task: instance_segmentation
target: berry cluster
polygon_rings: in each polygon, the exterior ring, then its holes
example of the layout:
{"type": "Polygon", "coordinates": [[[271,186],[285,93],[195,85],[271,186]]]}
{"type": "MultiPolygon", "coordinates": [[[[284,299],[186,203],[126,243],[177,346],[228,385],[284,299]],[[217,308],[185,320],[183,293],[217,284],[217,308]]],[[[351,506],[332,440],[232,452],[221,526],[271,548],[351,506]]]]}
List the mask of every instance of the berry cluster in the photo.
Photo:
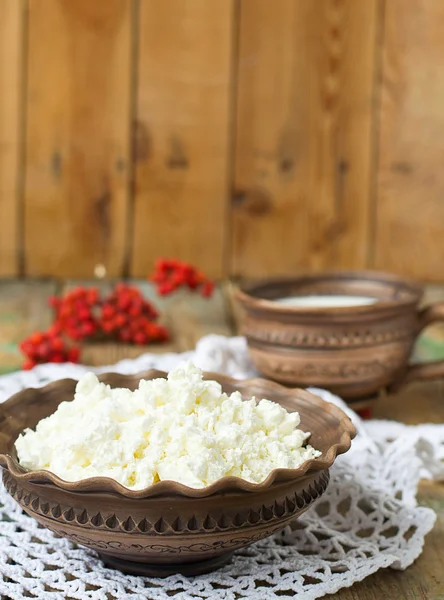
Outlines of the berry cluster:
{"type": "Polygon", "coordinates": [[[20,344],[20,349],[27,358],[22,368],[28,369],[45,362],[78,362],[80,354],[80,347],[69,345],[68,340],[79,342],[87,339],[118,340],[123,342],[142,345],[154,342],[165,342],[168,338],[168,330],[157,322],[158,314],[153,305],[145,299],[138,288],[119,282],[106,297],[100,298],[98,289],[79,286],[60,297],[50,297],[49,304],[53,307],[55,314],[54,324],[46,331],[33,333],[20,344]]]}
{"type": "Polygon", "coordinates": [[[156,341],[165,341],[168,337],[167,330],[156,322],[159,316],[153,305],[145,299],[138,288],[119,282],[107,296],[100,298],[98,288],[91,288],[77,287],[60,298],[51,298],[50,303],[55,309],[55,325],[62,334],[75,341],[94,338],[107,339],[117,339],[128,343],[145,344],[156,341]]]}
{"type": "Polygon", "coordinates": [[[97,288],[85,288],[79,286],[65,294],[62,298],[52,297],[49,300],[49,304],[54,308],[55,314],[55,326],[68,337],[75,341],[79,341],[94,336],[97,332],[99,328],[95,313],[99,300],[99,293],[97,288]]]}
{"type": "Polygon", "coordinates": [[[77,363],[80,355],[80,349],[77,347],[70,347],[62,337],[57,327],[53,326],[45,332],[36,332],[32,334],[20,343],[20,348],[24,355],[27,357],[23,364],[23,369],[29,370],[38,364],[48,362],[58,363],[69,362],[77,363]]]}
{"type": "MultiPolygon", "coordinates": [[[[81,286],[71,290],[61,297],[51,297],[49,301],[54,310],[55,317],[53,325],[46,331],[33,333],[20,344],[20,349],[26,357],[23,367],[28,370],[37,364],[47,362],[78,362],[80,354],[80,347],[70,344],[88,339],[117,340],[127,343],[144,345],[153,342],[165,342],[169,337],[167,329],[157,322],[159,316],[153,305],[145,299],[138,288],[122,283],[117,283],[109,294],[102,299],[97,288],[88,288],[81,286]]],[[[167,296],[182,286],[198,292],[205,297],[211,297],[215,285],[198,270],[187,263],[173,259],[159,259],[156,264],[155,271],[150,279],[156,284],[157,293],[167,296]]]]}
{"type": "Polygon", "coordinates": [[[156,322],[158,314],[153,305],[146,300],[138,288],[120,282],[102,303],[99,323],[102,330],[105,334],[111,335],[124,342],[143,345],[152,342],[162,342],[168,340],[168,333],[166,328],[156,322]]]}
{"type": "Polygon", "coordinates": [[[191,290],[196,290],[200,292],[203,297],[210,297],[214,289],[214,284],[205,277],[201,272],[191,265],[185,262],[174,259],[159,259],[155,265],[155,270],[153,274],[150,278],[156,285],[157,292],[161,295],[168,295],[181,287],[185,287],[191,290]]]}

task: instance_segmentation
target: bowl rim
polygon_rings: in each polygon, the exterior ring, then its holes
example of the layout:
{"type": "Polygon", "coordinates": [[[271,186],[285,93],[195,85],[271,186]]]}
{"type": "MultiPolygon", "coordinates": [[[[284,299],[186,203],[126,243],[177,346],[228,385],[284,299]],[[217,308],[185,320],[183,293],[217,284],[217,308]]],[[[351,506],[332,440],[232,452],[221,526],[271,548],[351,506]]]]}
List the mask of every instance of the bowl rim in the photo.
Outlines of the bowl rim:
{"type": "Polygon", "coordinates": [[[377,313],[394,308],[398,309],[417,305],[423,295],[423,287],[416,281],[390,272],[375,270],[326,270],[319,273],[301,273],[292,277],[276,277],[260,279],[245,285],[237,286],[234,293],[238,300],[246,306],[255,309],[263,309],[280,314],[293,314],[340,315],[370,313],[377,313]],[[330,307],[320,306],[295,306],[278,303],[274,300],[254,295],[255,291],[265,286],[291,285],[300,281],[315,281],[322,279],[335,279],[339,282],[343,280],[379,281],[388,284],[400,284],[408,288],[412,294],[412,298],[383,300],[370,304],[347,306],[334,306],[330,307]]]}
{"type": "MultiPolygon", "coordinates": [[[[237,476],[226,476],[203,488],[193,488],[172,480],[164,480],[138,490],[128,488],[110,477],[95,476],[76,481],[66,481],[51,471],[44,469],[28,471],[9,453],[0,453],[0,465],[19,481],[46,485],[51,484],[65,491],[78,493],[89,492],[106,493],[133,499],[149,498],[163,496],[180,496],[190,498],[203,498],[226,492],[261,492],[269,488],[274,484],[300,479],[312,473],[328,469],[332,466],[337,456],[348,451],[357,432],[351,420],[340,408],[301,388],[288,388],[277,383],[263,378],[236,379],[219,373],[204,371],[204,379],[214,379],[223,385],[228,384],[242,392],[252,386],[261,386],[264,396],[273,401],[273,392],[301,398],[316,406],[316,408],[335,417],[338,422],[338,439],[321,457],[309,459],[296,469],[280,468],[272,470],[266,479],[259,483],[249,482],[237,476]]],[[[42,396],[48,391],[68,384],[72,385],[78,383],[73,378],[64,378],[38,388],[27,388],[17,393],[0,405],[0,413],[5,406],[9,407],[20,403],[24,396],[31,393],[42,396]]],[[[108,383],[108,379],[121,378],[125,380],[150,379],[167,376],[166,372],[154,368],[134,374],[125,374],[109,372],[98,375],[99,380],[108,383]]],[[[124,387],[121,385],[115,385],[111,387],[124,387]]]]}

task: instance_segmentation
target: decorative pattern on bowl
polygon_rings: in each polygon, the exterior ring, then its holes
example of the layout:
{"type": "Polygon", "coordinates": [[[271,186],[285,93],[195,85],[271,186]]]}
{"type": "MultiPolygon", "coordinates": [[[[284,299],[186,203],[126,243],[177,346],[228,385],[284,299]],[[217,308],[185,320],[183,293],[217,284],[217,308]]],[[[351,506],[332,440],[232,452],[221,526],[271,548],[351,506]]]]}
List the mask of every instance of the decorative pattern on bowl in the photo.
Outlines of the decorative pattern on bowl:
{"type": "Polygon", "coordinates": [[[325,388],[350,401],[371,397],[386,389],[402,385],[416,379],[444,378],[444,361],[411,365],[409,361],[415,341],[422,330],[431,323],[444,320],[444,302],[422,309],[418,308],[423,291],[419,285],[391,274],[371,271],[338,271],[301,276],[290,279],[268,280],[237,291],[236,298],[243,310],[242,333],[246,336],[251,357],[256,367],[263,375],[286,385],[325,388]],[[372,296],[378,301],[369,305],[317,307],[299,305],[293,306],[274,301],[285,296],[336,295],[372,296]]]}
{"type": "MultiPolygon", "coordinates": [[[[26,471],[18,464],[13,442],[25,427],[34,427],[39,420],[53,413],[61,402],[72,399],[76,382],[68,379],[52,383],[42,388],[24,390],[0,406],[0,464],[4,467],[3,478],[6,488],[27,513],[57,534],[98,551],[106,563],[128,572],[162,576],[177,572],[196,574],[214,569],[228,560],[232,551],[266,537],[279,530],[306,510],[327,488],[330,468],[337,455],[347,451],[355,434],[355,429],[346,415],[338,408],[303,390],[289,390],[277,384],[260,379],[238,381],[216,373],[207,373],[204,377],[218,380],[227,394],[238,389],[244,397],[264,397],[278,402],[288,410],[296,410],[300,413],[303,429],[313,432],[309,443],[323,452],[321,457],[307,461],[299,469],[276,469],[259,485],[234,477],[226,477],[205,488],[193,489],[175,482],[163,481],[142,490],[131,490],[106,477],[95,477],[77,482],[66,482],[48,471],[26,471]]],[[[166,376],[163,372],[152,370],[136,375],[105,374],[99,378],[114,387],[136,388],[140,380],[166,376]]]]}

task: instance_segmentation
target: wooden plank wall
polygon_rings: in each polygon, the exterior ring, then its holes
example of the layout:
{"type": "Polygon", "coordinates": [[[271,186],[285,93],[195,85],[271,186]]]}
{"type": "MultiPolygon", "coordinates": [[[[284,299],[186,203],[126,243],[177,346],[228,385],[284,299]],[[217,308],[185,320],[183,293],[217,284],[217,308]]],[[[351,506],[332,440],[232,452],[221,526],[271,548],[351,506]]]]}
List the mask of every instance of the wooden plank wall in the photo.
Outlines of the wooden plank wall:
{"type": "Polygon", "coordinates": [[[23,93],[22,82],[24,30],[24,3],[20,0],[0,0],[0,275],[17,275],[20,269],[18,252],[21,241],[19,234],[19,180],[20,161],[20,142],[23,129],[23,93]]]}
{"type": "Polygon", "coordinates": [[[243,0],[241,10],[235,167],[235,195],[232,213],[233,241],[231,258],[233,273],[263,276],[303,269],[318,269],[336,267],[358,268],[366,265],[370,233],[370,184],[372,153],[372,95],[375,73],[376,0],[334,2],[330,0],[304,1],[282,0],[276,3],[265,0],[243,0]]]}
{"type": "Polygon", "coordinates": [[[444,3],[439,0],[391,0],[386,2],[384,19],[385,27],[382,68],[382,82],[378,147],[379,161],[377,176],[377,211],[376,266],[396,270],[427,280],[444,281],[444,64],[444,3]]]}
{"type": "Polygon", "coordinates": [[[224,273],[224,258],[226,227],[226,206],[229,188],[229,162],[230,92],[232,63],[234,0],[169,0],[163,3],[156,0],[142,0],[140,14],[138,74],[135,188],[134,209],[134,237],[132,272],[141,275],[148,273],[155,256],[179,256],[196,264],[214,277],[221,277],[224,273]]]}
{"type": "Polygon", "coordinates": [[[92,275],[96,264],[104,263],[110,275],[120,275],[124,262],[129,204],[130,134],[130,119],[132,72],[132,1],[127,0],[28,0],[28,19],[25,171],[24,224],[25,268],[28,275],[49,275],[81,277],[86,274],[92,275]]]}
{"type": "Polygon", "coordinates": [[[173,255],[197,264],[213,277],[274,275],[329,268],[383,268],[430,281],[443,281],[444,185],[442,134],[444,130],[444,76],[442,70],[444,11],[441,0],[167,0],[0,0],[0,275],[91,277],[102,264],[109,276],[146,276],[157,256],[173,255]]]}

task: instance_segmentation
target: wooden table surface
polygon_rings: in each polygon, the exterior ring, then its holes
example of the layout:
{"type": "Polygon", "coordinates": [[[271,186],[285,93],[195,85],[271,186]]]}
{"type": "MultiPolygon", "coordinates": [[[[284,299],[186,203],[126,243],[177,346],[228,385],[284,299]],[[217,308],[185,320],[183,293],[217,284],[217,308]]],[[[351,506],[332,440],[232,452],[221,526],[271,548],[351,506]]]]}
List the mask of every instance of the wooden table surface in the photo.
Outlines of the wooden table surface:
{"type": "MultiPolygon", "coordinates": [[[[382,570],[349,588],[327,597],[332,600],[417,600],[444,600],[444,484],[423,481],[420,486],[418,497],[419,504],[433,508],[438,516],[436,526],[426,539],[423,553],[415,563],[405,571],[382,570]]],[[[0,374],[18,369],[22,360],[16,345],[22,338],[33,331],[46,328],[52,316],[46,302],[48,296],[74,284],[36,281],[0,281],[0,374]]],[[[154,299],[163,312],[165,320],[174,335],[170,344],[149,348],[154,352],[183,351],[193,348],[200,336],[210,333],[230,335],[236,332],[235,319],[232,315],[231,304],[226,289],[217,289],[213,298],[207,301],[194,295],[181,294],[170,299],[154,299]]],[[[397,395],[389,396],[375,404],[374,417],[397,420],[410,424],[429,422],[444,423],[444,382],[413,384],[397,395]]],[[[108,364],[129,356],[136,356],[141,350],[137,348],[112,344],[108,346],[88,347],[85,352],[85,361],[94,364],[108,364]]],[[[444,356],[444,335],[438,327],[431,336],[421,340],[420,348],[423,355],[444,356]]],[[[444,297],[444,288],[430,289],[429,296],[434,299],[444,297]]],[[[154,293],[149,284],[140,283],[148,297],[154,298],[154,293]]]]}

